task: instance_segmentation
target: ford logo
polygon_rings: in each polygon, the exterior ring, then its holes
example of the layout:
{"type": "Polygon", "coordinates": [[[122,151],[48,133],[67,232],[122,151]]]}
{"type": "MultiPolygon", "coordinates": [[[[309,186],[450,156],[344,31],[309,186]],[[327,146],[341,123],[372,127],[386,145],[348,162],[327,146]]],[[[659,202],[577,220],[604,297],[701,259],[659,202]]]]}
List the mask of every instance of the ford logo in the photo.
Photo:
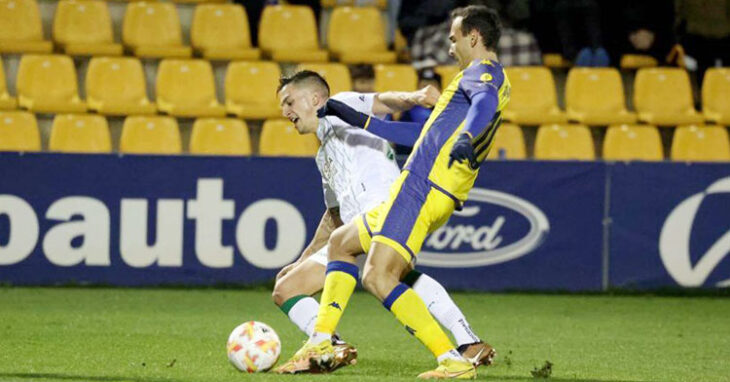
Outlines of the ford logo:
{"type": "Polygon", "coordinates": [[[497,191],[477,188],[473,188],[469,195],[469,200],[462,211],[456,211],[448,223],[434,232],[428,237],[418,258],[418,265],[451,268],[487,266],[510,261],[530,253],[542,243],[550,230],[549,221],[541,210],[529,202],[513,195],[497,191]]]}

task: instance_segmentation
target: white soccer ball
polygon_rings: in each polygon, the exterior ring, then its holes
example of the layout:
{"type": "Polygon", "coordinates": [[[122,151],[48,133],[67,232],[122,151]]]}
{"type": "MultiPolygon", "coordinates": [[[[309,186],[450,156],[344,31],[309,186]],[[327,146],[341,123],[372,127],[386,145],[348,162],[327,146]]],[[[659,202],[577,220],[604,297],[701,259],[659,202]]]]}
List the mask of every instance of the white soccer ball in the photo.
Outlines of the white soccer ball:
{"type": "Polygon", "coordinates": [[[250,373],[267,371],[275,365],[279,358],[281,350],[281,343],[279,338],[275,331],[269,326],[263,323],[255,321],[249,321],[238,326],[232,331],[228,339],[227,346],[227,353],[229,361],[239,370],[250,373]]]}

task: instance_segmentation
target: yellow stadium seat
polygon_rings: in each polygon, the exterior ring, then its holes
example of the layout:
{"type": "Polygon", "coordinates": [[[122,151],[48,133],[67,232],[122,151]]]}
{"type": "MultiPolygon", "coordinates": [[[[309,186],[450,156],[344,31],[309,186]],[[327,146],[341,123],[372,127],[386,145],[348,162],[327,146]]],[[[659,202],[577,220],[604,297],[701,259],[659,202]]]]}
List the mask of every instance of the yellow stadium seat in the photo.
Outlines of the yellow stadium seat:
{"type": "Polygon", "coordinates": [[[539,127],[535,143],[535,159],[562,160],[591,160],[595,159],[595,153],[593,140],[589,129],[584,125],[547,124],[539,127]]]}
{"type": "Polygon", "coordinates": [[[106,2],[98,0],[62,0],[58,2],[53,24],[53,38],[63,49],[66,54],[75,55],[102,55],[109,56],[120,55],[124,52],[122,45],[114,43],[111,18],[106,2]]]}
{"type": "Polygon", "coordinates": [[[145,79],[141,63],[138,59],[129,57],[95,57],[90,61],[86,77],[86,96],[89,109],[107,115],[155,114],[157,110],[156,105],[147,99],[145,79]]]}
{"type": "Polygon", "coordinates": [[[251,155],[251,148],[249,131],[245,121],[237,119],[229,119],[202,118],[196,120],[193,127],[190,144],[190,152],[194,154],[223,155],[251,155]]]}
{"type": "Polygon", "coordinates": [[[276,93],[281,73],[278,64],[271,62],[231,62],[228,67],[225,80],[225,86],[226,108],[228,112],[242,118],[255,119],[261,119],[281,117],[281,112],[276,93]]]}
{"type": "Polygon", "coordinates": [[[569,60],[565,59],[561,54],[555,53],[547,53],[542,55],[543,65],[549,68],[568,68],[573,64],[569,60]]]}
{"type": "Polygon", "coordinates": [[[225,109],[217,100],[213,74],[210,62],[198,59],[164,59],[159,65],[156,83],[157,104],[159,110],[173,116],[186,117],[221,117],[225,115],[225,109]]]}
{"type": "Polygon", "coordinates": [[[372,5],[376,6],[381,9],[386,9],[388,5],[388,0],[333,0],[321,0],[320,3],[322,7],[329,8],[333,8],[339,6],[344,6],[367,5],[372,5]]]}
{"type": "Polygon", "coordinates": [[[526,152],[526,148],[524,140],[524,136],[520,127],[517,125],[509,123],[503,123],[498,129],[495,135],[491,150],[488,155],[488,159],[524,159],[527,157],[526,152]]]}
{"type": "Polygon", "coordinates": [[[346,65],[339,63],[312,63],[310,64],[302,64],[298,66],[297,70],[310,70],[316,72],[325,78],[330,88],[330,94],[333,95],[341,92],[352,91],[352,82],[349,70],[346,65]]]}
{"type": "Polygon", "coordinates": [[[638,70],[634,84],[634,105],[639,115],[639,120],[646,123],[661,126],[671,126],[685,124],[701,123],[704,118],[694,109],[692,92],[688,75],[684,69],[676,68],[644,68],[638,70]]]}
{"type": "Polygon", "coordinates": [[[512,67],[505,70],[511,84],[511,98],[502,115],[505,120],[522,125],[537,125],[545,123],[559,123],[567,121],[567,116],[558,108],[556,90],[552,74],[546,67],[512,67]]]}
{"type": "Polygon", "coordinates": [[[68,152],[95,153],[107,153],[112,151],[109,127],[105,118],[97,115],[63,114],[55,115],[53,122],[49,144],[49,150],[53,151],[68,152]]]}
{"type": "Polygon", "coordinates": [[[573,68],[568,75],[566,83],[566,106],[568,118],[572,121],[590,125],[603,125],[629,123],[634,123],[637,117],[635,113],[626,110],[623,85],[619,71],[613,68],[573,68]]]}
{"type": "Polygon", "coordinates": [[[655,67],[659,64],[656,59],[650,56],[646,55],[629,54],[625,54],[621,56],[620,65],[621,69],[636,69],[648,67],[655,67]]]}
{"type": "Polygon", "coordinates": [[[317,138],[314,134],[309,134],[303,135],[299,134],[292,123],[284,119],[276,119],[272,120],[267,120],[262,127],[259,150],[259,154],[263,156],[315,156],[319,146],[319,142],[317,138]]]}
{"type": "Polygon", "coordinates": [[[655,126],[647,125],[613,125],[608,128],[603,145],[603,159],[608,160],[618,160],[623,161],[632,160],[655,161],[661,161],[664,157],[662,144],[659,132],[655,126]]]}
{"type": "Polygon", "coordinates": [[[350,64],[367,63],[394,63],[396,59],[396,53],[387,50],[385,35],[385,30],[380,12],[377,8],[371,7],[354,8],[350,7],[337,7],[332,11],[327,35],[329,48],[332,54],[342,62],[350,64]]]}
{"type": "Polygon", "coordinates": [[[40,135],[35,116],[32,113],[20,111],[0,111],[0,151],[41,151],[41,146],[40,135]]]}
{"type": "Polygon", "coordinates": [[[730,161],[730,141],[726,128],[718,126],[687,125],[678,127],[675,131],[671,148],[671,159],[679,161],[730,161]]]}
{"type": "Polygon", "coordinates": [[[86,106],[80,99],[78,94],[77,79],[74,63],[70,57],[61,55],[33,55],[29,54],[23,56],[20,61],[17,80],[18,104],[23,108],[36,112],[47,113],[70,112],[86,112],[86,106]]]}
{"type": "Polygon", "coordinates": [[[149,2],[141,1],[128,3],[124,17],[122,31],[122,39],[125,45],[138,57],[153,58],[186,58],[191,56],[192,52],[191,47],[182,45],[182,31],[177,11],[174,4],[169,2],[149,2]]]}
{"type": "Polygon", "coordinates": [[[191,29],[191,41],[194,48],[202,53],[203,57],[213,60],[256,60],[260,58],[260,49],[252,48],[249,33],[249,22],[242,6],[237,4],[200,4],[195,7],[191,29]]]}
{"type": "Polygon", "coordinates": [[[456,76],[461,71],[459,67],[455,65],[448,65],[444,66],[437,66],[434,70],[441,78],[440,80],[442,89],[445,89],[448,85],[456,76]]]}
{"type": "Polygon", "coordinates": [[[43,40],[43,32],[40,12],[36,0],[0,0],[0,53],[50,53],[53,49],[52,42],[43,40]]]}
{"type": "Polygon", "coordinates": [[[0,110],[4,110],[15,109],[17,106],[17,99],[9,95],[7,88],[5,78],[5,74],[2,60],[0,58],[0,110]]]}
{"type": "Polygon", "coordinates": [[[706,120],[717,124],[730,125],[730,68],[710,68],[705,73],[702,86],[702,101],[703,113],[706,120]]]}
{"type": "Polygon", "coordinates": [[[318,42],[318,33],[314,14],[311,8],[307,6],[279,5],[265,7],[259,25],[259,45],[273,60],[281,62],[326,62],[328,58],[328,52],[320,49],[318,42]]]}
{"type": "Polygon", "coordinates": [[[125,119],[123,126],[120,143],[120,152],[124,153],[147,154],[177,154],[182,152],[182,147],[180,134],[177,122],[173,117],[155,116],[146,117],[140,116],[130,116],[125,119]]]}
{"type": "Polygon", "coordinates": [[[418,89],[418,76],[415,69],[410,65],[381,65],[383,64],[375,66],[375,92],[398,91],[414,91],[418,89]]]}

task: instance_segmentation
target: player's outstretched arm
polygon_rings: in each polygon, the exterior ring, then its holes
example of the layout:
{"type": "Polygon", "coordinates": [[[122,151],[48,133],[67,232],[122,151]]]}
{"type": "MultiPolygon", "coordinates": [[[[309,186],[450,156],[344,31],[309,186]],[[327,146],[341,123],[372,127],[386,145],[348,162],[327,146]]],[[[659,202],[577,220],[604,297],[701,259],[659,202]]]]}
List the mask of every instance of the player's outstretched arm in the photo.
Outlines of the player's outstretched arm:
{"type": "Polygon", "coordinates": [[[396,91],[378,93],[375,95],[371,112],[377,115],[383,114],[387,114],[409,110],[415,106],[422,106],[428,108],[434,107],[440,96],[440,91],[431,85],[427,86],[414,92],[394,92],[396,91]]]}
{"type": "Polygon", "coordinates": [[[340,101],[330,98],[327,102],[325,106],[318,110],[318,117],[322,118],[327,115],[336,116],[352,126],[363,128],[374,134],[394,143],[406,146],[413,146],[418,138],[422,129],[423,125],[419,123],[411,122],[404,122],[384,121],[379,119],[357,111],[340,101]]]}
{"type": "Polygon", "coordinates": [[[489,135],[488,129],[489,129],[497,107],[497,98],[495,94],[490,92],[481,92],[473,96],[471,104],[466,117],[464,130],[455,143],[450,154],[449,166],[450,168],[454,161],[460,162],[466,159],[472,168],[476,169],[479,165],[476,159],[475,148],[481,144],[489,135]]]}

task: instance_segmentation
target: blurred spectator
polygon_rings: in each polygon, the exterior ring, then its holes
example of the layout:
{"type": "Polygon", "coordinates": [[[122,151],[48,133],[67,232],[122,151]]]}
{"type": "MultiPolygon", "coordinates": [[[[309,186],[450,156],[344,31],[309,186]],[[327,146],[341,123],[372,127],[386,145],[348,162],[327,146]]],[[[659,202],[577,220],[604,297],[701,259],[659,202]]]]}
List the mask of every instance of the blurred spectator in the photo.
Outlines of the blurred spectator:
{"type": "Polygon", "coordinates": [[[596,0],[533,0],[532,8],[536,19],[533,25],[536,27],[535,32],[546,37],[541,43],[545,42],[545,51],[554,51],[558,42],[564,58],[574,61],[576,66],[608,66],[610,61],[607,51],[603,46],[599,5],[596,0]],[[557,35],[557,41],[548,37],[552,34],[557,35]]]}
{"type": "Polygon", "coordinates": [[[401,4],[398,17],[398,25],[402,33],[408,42],[410,46],[416,33],[419,28],[438,25],[448,20],[450,11],[458,6],[463,5],[464,1],[458,0],[401,0],[401,4]]]}
{"type": "Polygon", "coordinates": [[[730,0],[676,0],[677,21],[682,42],[687,54],[697,61],[698,80],[701,85],[705,70],[712,66],[730,66],[730,0]]]}
{"type": "Polygon", "coordinates": [[[371,93],[375,91],[375,86],[374,71],[372,65],[363,64],[361,65],[353,65],[349,67],[351,75],[353,86],[353,91],[363,93],[371,93]]]}
{"type": "Polygon", "coordinates": [[[613,60],[617,63],[622,54],[640,54],[652,56],[660,63],[665,63],[669,54],[676,42],[674,30],[674,3],[666,0],[645,0],[641,1],[627,0],[603,0],[602,5],[602,11],[605,20],[604,25],[607,30],[606,34],[614,37],[606,40],[611,43],[610,50],[613,60]]]}

